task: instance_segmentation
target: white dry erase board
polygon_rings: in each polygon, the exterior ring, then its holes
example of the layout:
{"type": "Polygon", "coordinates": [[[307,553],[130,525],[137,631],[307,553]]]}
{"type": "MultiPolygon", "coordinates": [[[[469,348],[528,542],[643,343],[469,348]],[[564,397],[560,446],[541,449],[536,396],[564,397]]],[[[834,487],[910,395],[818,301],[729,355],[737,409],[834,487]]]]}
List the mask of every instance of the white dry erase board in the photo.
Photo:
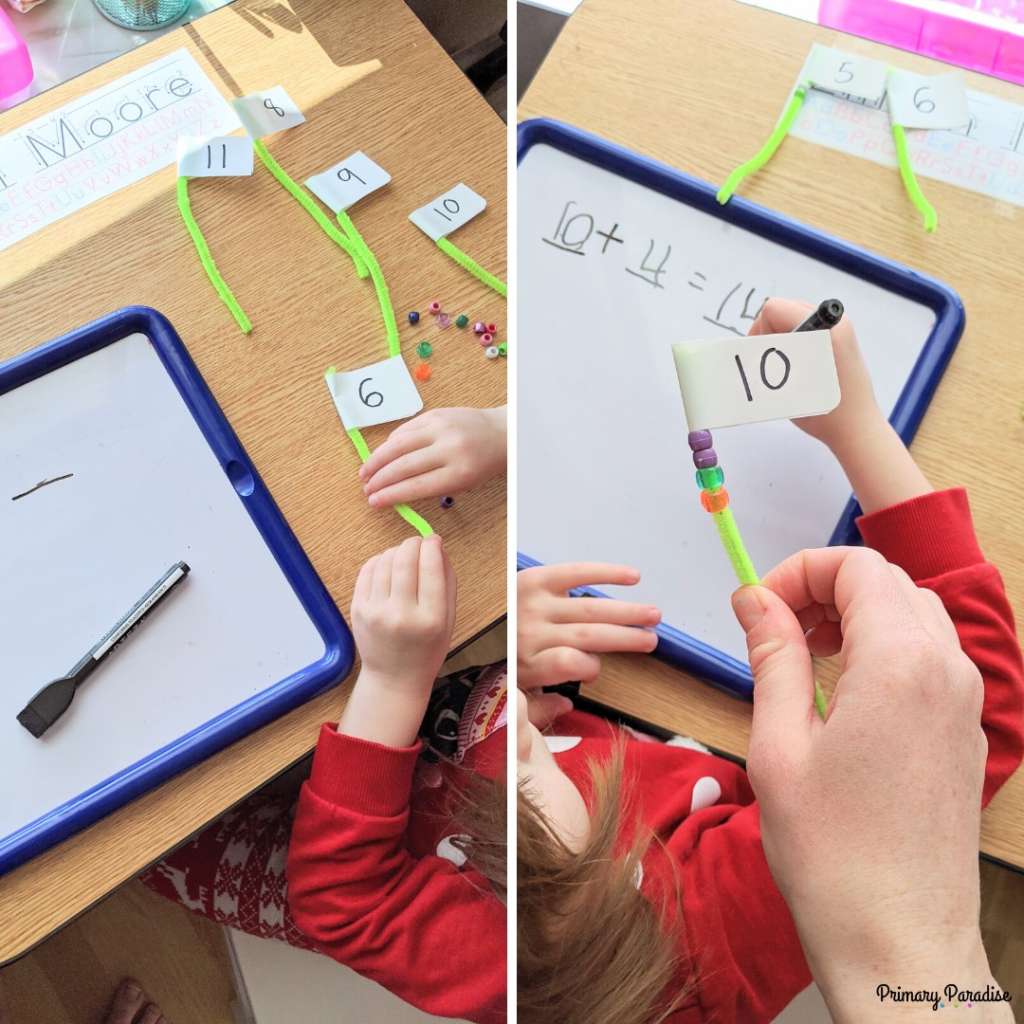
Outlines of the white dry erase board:
{"type": "MultiPolygon", "coordinates": [[[[737,584],[710,517],[700,506],[671,343],[744,334],[767,296],[841,300],[853,320],[882,405],[905,438],[913,433],[963,327],[959,299],[942,285],[741,200],[718,206],[712,187],[557,122],[533,121],[520,127],[519,202],[519,564],[588,560],[630,564],[642,571],[636,588],[607,587],[608,595],[657,604],[664,614],[658,653],[743,696],[751,692],[744,641],[728,601],[737,584]]],[[[713,432],[732,506],[756,569],[763,573],[796,550],[854,538],[849,487],[838,465],[824,448],[787,421],[740,426],[713,432]]]]}
{"type": "Polygon", "coordinates": [[[343,678],[351,666],[353,644],[343,621],[168,322],[154,311],[134,307],[0,366],[0,730],[0,871],[8,869],[180,770],[343,678]],[[45,683],[67,672],[174,562],[187,562],[192,572],[86,680],[67,713],[38,740],[18,723],[16,715],[45,683]]]}

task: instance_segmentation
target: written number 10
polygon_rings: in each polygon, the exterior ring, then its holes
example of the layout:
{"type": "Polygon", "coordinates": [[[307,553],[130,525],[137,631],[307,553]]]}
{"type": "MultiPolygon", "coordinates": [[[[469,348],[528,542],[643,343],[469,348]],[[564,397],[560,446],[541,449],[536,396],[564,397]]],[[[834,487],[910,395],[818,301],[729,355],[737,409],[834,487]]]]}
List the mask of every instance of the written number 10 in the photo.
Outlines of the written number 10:
{"type": "MultiPolygon", "coordinates": [[[[771,346],[763,352],[760,361],[760,379],[764,386],[770,390],[776,391],[782,388],[787,382],[790,376],[791,362],[784,352],[771,346]],[[773,356],[777,357],[772,361],[781,364],[781,377],[776,371],[773,375],[777,378],[773,381],[769,379],[768,371],[769,367],[769,359],[773,356]]],[[[740,355],[736,353],[735,360],[748,402],[753,402],[754,398],[751,389],[740,355]]]]}

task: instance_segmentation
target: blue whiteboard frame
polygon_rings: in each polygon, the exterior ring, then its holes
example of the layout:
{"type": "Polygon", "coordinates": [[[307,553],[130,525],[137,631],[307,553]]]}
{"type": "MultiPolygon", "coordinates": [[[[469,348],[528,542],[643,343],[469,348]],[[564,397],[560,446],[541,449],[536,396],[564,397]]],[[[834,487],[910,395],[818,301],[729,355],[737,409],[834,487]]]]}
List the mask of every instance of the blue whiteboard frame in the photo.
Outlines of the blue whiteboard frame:
{"type": "MultiPolygon", "coordinates": [[[[716,200],[716,186],[614,144],[587,132],[555,120],[540,118],[522,122],[517,129],[517,164],[534,145],[545,144],[712,216],[845,271],[932,309],[937,320],[897,401],[889,421],[907,445],[911,442],[966,325],[964,307],[957,293],[938,280],[809,227],[736,195],[724,207],[716,200]]],[[[747,664],[666,623],[657,626],[658,641],[655,656],[693,673],[734,696],[751,701],[754,684],[747,664]]],[[[861,543],[855,521],[861,510],[851,496],[829,540],[829,545],[861,543]]],[[[522,551],[518,555],[519,570],[541,564],[522,551]]],[[[592,588],[581,588],[573,594],[601,597],[609,596],[592,588]]]]}
{"type": "Polygon", "coordinates": [[[153,308],[136,306],[123,309],[0,364],[0,395],[138,332],[146,335],[251,518],[325,645],[324,656],[86,791],[8,836],[0,837],[0,875],[90,825],[131,800],[343,680],[351,670],[355,654],[352,636],[341,614],[294,535],[170,322],[153,308]]]}

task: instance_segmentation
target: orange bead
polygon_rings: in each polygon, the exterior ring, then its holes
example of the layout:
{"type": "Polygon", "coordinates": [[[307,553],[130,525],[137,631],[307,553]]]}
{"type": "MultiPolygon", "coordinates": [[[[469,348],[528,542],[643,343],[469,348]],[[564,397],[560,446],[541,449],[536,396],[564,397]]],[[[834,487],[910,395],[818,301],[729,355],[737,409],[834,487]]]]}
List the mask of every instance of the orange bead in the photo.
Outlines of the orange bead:
{"type": "Polygon", "coordinates": [[[426,363],[419,363],[414,370],[414,375],[416,379],[422,382],[428,381],[431,377],[431,367],[426,363]]]}
{"type": "Polygon", "coordinates": [[[703,508],[710,513],[717,513],[729,506],[729,496],[727,490],[723,487],[712,491],[704,490],[700,491],[700,498],[703,508]]]}

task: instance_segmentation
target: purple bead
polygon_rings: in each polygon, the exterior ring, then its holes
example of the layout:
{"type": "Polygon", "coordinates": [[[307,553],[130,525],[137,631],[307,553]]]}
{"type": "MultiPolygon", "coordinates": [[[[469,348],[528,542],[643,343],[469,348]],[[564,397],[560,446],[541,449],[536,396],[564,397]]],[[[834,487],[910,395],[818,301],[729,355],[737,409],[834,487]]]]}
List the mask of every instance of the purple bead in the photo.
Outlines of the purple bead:
{"type": "Polygon", "coordinates": [[[696,452],[708,449],[712,447],[713,442],[711,433],[707,430],[692,431],[688,435],[688,443],[692,451],[696,452]]]}
{"type": "Polygon", "coordinates": [[[440,499],[440,507],[443,509],[449,509],[454,506],[455,502],[453,497],[449,496],[445,496],[440,499]]]}
{"type": "Polygon", "coordinates": [[[713,467],[718,464],[717,454],[713,448],[707,448],[693,453],[693,462],[697,469],[705,469],[713,467]]]}
{"type": "Polygon", "coordinates": [[[482,322],[476,322],[474,325],[474,332],[479,335],[486,332],[486,325],[482,322]]]}

